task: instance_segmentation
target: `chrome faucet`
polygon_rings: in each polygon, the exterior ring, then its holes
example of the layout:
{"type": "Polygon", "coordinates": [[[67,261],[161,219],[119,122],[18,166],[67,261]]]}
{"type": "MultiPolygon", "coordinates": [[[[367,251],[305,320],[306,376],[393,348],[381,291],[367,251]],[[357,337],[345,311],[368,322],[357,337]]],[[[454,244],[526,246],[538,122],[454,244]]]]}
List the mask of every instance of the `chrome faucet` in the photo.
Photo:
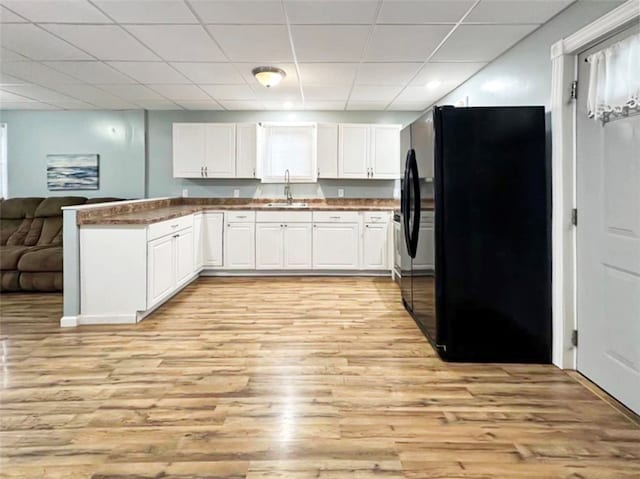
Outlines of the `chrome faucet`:
{"type": "Polygon", "coordinates": [[[287,204],[291,204],[293,199],[291,192],[290,181],[290,174],[289,169],[285,169],[285,182],[284,193],[286,197],[287,204]]]}

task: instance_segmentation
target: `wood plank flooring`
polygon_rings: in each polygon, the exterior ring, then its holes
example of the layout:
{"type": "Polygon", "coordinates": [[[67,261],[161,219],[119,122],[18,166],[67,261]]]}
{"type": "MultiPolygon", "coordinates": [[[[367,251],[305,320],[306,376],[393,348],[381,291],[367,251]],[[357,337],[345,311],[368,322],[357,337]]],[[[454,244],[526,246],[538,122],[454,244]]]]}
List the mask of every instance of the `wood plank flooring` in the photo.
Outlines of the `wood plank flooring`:
{"type": "Polygon", "coordinates": [[[145,321],[135,326],[58,328],[62,298],[57,295],[5,295],[1,296],[0,477],[56,479],[247,478],[328,479],[357,478],[414,479],[439,478],[488,479],[492,478],[635,479],[640,478],[640,426],[570,376],[552,366],[451,364],[440,361],[400,304],[397,286],[386,278],[204,278],[191,285],[145,321]]]}

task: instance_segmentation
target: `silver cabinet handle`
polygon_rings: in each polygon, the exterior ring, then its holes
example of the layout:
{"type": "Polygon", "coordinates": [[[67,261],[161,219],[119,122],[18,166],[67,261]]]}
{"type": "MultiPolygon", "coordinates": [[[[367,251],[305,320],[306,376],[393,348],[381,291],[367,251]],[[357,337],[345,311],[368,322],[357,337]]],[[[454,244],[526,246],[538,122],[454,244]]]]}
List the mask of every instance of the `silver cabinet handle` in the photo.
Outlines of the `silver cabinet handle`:
{"type": "Polygon", "coordinates": [[[207,178],[208,176],[208,167],[206,166],[204,167],[205,175],[207,178]]]}
{"type": "Polygon", "coordinates": [[[246,215],[239,215],[235,217],[242,219],[243,219],[247,217],[246,215]]]}
{"type": "Polygon", "coordinates": [[[320,178],[320,171],[318,167],[317,173],[317,177],[320,178]]]}
{"type": "Polygon", "coordinates": [[[204,167],[201,166],[201,177],[205,176],[204,175],[204,167]]]}
{"type": "Polygon", "coordinates": [[[175,224],[171,225],[171,228],[176,228],[180,225],[178,224],[175,224]]]}
{"type": "Polygon", "coordinates": [[[254,167],[253,172],[253,174],[252,172],[254,179],[256,176],[256,172],[254,167]]]}

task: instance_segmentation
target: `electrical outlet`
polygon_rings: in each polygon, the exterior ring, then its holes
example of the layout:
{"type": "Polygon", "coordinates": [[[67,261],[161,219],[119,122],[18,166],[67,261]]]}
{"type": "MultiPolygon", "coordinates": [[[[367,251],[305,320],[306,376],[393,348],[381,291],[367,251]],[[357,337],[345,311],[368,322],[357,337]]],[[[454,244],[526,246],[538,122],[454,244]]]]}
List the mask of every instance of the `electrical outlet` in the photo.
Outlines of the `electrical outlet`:
{"type": "Polygon", "coordinates": [[[340,188],[339,190],[338,188],[338,197],[344,197],[344,189],[340,188]]]}
{"type": "Polygon", "coordinates": [[[184,188],[186,189],[182,189],[182,197],[186,197],[185,198],[189,196],[189,194],[188,189],[184,188]]]}
{"type": "Polygon", "coordinates": [[[234,198],[239,198],[240,194],[240,190],[239,189],[235,189],[234,188],[233,193],[234,198]]]}

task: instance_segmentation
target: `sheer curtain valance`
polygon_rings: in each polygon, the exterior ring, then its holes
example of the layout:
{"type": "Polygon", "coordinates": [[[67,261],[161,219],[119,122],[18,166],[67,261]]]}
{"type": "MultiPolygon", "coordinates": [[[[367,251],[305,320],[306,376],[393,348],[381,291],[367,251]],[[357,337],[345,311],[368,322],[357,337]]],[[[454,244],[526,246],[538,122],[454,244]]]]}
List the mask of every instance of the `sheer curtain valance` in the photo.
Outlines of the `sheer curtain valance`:
{"type": "Polygon", "coordinates": [[[640,34],[635,34],[627,38],[591,55],[587,59],[590,65],[590,71],[588,101],[588,115],[604,123],[617,117],[626,116],[631,112],[640,111],[640,34]]]}

